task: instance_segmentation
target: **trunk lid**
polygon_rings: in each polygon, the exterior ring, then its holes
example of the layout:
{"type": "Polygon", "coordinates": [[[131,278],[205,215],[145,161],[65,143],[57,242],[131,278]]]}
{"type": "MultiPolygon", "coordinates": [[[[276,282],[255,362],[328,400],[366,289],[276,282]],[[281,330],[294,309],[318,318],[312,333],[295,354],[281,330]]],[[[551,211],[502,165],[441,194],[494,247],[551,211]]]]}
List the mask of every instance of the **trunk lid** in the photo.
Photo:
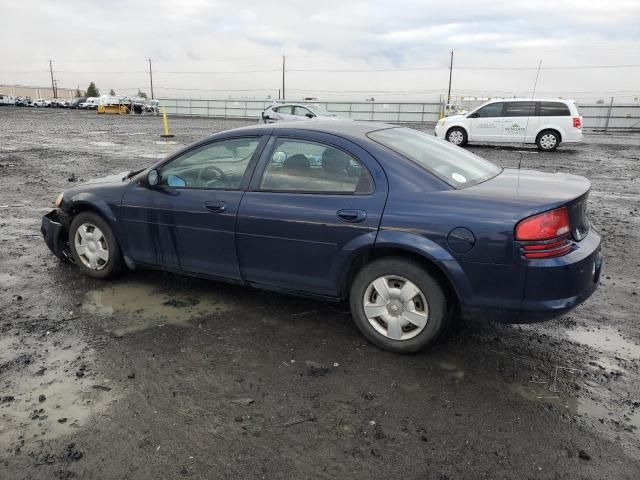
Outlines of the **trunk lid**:
{"type": "Polygon", "coordinates": [[[542,212],[563,206],[567,207],[569,214],[573,236],[576,241],[582,240],[589,231],[589,222],[587,216],[587,199],[591,185],[590,181],[583,177],[575,175],[560,173],[551,173],[521,169],[504,169],[499,175],[487,181],[463,190],[476,195],[496,197],[503,199],[511,199],[513,206],[524,212],[523,218],[542,212]]]}

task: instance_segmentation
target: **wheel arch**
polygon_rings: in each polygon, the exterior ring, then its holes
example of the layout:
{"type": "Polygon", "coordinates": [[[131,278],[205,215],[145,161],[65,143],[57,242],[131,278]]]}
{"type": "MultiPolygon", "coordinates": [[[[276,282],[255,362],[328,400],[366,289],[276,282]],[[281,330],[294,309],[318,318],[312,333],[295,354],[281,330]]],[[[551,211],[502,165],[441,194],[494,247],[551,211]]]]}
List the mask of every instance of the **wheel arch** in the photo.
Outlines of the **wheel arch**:
{"type": "Polygon", "coordinates": [[[548,131],[552,131],[558,134],[561,143],[563,140],[563,132],[556,126],[546,125],[540,128],[539,128],[535,136],[535,143],[537,143],[540,137],[543,133],[548,131]]]}
{"type": "MultiPolygon", "coordinates": [[[[348,298],[350,287],[355,277],[362,269],[366,265],[373,261],[383,258],[403,258],[414,262],[422,267],[435,277],[441,285],[449,302],[449,308],[457,315],[462,309],[462,303],[461,299],[467,289],[466,279],[457,261],[450,256],[443,248],[437,247],[445,253],[440,252],[435,255],[431,252],[426,251],[411,244],[390,242],[376,242],[376,244],[361,249],[355,253],[346,266],[341,279],[340,292],[341,298],[348,298]]],[[[407,233],[406,235],[415,236],[407,233]]]]}
{"type": "Polygon", "coordinates": [[[445,133],[445,139],[447,138],[449,133],[452,129],[457,128],[463,130],[467,138],[468,141],[469,137],[469,132],[465,125],[457,123],[449,126],[447,126],[447,129],[445,133]]]}
{"type": "Polygon", "coordinates": [[[68,202],[63,203],[63,210],[70,218],[70,223],[76,215],[85,212],[95,213],[107,222],[121,248],[123,247],[123,241],[116,216],[108,204],[102,199],[90,193],[82,193],[72,197],[68,202]]]}

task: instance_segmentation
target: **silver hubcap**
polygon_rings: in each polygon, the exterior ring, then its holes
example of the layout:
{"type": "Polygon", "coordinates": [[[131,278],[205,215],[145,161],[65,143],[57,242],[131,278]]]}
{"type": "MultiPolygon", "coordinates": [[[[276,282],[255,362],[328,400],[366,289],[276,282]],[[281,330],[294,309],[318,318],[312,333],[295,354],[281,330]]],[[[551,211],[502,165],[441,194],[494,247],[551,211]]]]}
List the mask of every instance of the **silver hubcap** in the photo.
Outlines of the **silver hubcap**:
{"type": "Polygon", "coordinates": [[[89,223],[84,223],[76,231],[74,239],[75,249],[80,260],[86,267],[97,271],[101,270],[107,265],[109,258],[109,253],[108,244],[102,231],[96,226],[89,223]]]}
{"type": "Polygon", "coordinates": [[[540,139],[540,145],[545,149],[550,149],[554,147],[556,145],[557,141],[556,136],[552,134],[544,134],[540,139]]]}
{"type": "Polygon", "coordinates": [[[457,130],[450,133],[448,138],[449,142],[453,144],[458,145],[462,144],[464,138],[462,132],[458,130],[457,130]]]}
{"type": "Polygon", "coordinates": [[[364,312],[370,324],[377,332],[386,337],[395,340],[408,340],[419,334],[425,327],[428,321],[428,306],[425,296],[415,284],[401,276],[382,276],[370,283],[365,292],[363,302],[364,312]]]}

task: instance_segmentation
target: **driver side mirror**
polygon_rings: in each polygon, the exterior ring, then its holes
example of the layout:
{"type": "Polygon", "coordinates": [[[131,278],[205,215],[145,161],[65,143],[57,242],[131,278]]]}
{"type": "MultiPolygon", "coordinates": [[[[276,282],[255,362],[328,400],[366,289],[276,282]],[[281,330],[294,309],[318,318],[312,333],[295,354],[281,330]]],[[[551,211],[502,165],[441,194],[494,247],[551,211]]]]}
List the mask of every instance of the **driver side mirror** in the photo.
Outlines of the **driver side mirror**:
{"type": "Polygon", "coordinates": [[[480,115],[476,112],[470,114],[469,113],[468,118],[478,118],[479,116],[480,115]]]}
{"type": "Polygon", "coordinates": [[[159,175],[157,170],[156,169],[152,169],[147,173],[146,180],[146,186],[153,187],[157,186],[159,182],[159,175]]]}
{"type": "Polygon", "coordinates": [[[315,116],[315,115],[311,113],[308,113],[304,115],[306,116],[306,117],[311,119],[312,118],[316,117],[315,116]]]}

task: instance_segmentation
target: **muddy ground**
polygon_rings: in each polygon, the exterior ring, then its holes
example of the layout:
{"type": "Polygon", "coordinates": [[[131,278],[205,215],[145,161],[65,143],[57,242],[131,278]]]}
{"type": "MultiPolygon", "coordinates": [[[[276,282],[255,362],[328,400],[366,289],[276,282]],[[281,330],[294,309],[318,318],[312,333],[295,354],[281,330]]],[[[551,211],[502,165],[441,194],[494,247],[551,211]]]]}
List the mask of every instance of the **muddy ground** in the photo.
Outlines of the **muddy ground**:
{"type": "Polygon", "coordinates": [[[346,305],[329,304],[158,272],[134,271],[110,283],[91,279],[50,255],[39,234],[40,219],[59,192],[84,179],[142,167],[178,147],[216,131],[247,123],[216,119],[170,118],[176,143],[160,143],[161,122],[157,117],[98,116],[94,112],[0,108],[0,479],[348,478],[495,479],[640,479],[640,340],[638,286],[640,279],[640,134],[587,135],[584,144],[562,146],[556,153],[541,154],[535,148],[469,147],[475,152],[502,165],[524,167],[581,174],[593,181],[589,216],[604,238],[605,269],[600,287],[589,301],[558,321],[529,326],[471,323],[458,327],[427,352],[411,356],[393,355],[367,344],[352,324],[346,305]]]}

